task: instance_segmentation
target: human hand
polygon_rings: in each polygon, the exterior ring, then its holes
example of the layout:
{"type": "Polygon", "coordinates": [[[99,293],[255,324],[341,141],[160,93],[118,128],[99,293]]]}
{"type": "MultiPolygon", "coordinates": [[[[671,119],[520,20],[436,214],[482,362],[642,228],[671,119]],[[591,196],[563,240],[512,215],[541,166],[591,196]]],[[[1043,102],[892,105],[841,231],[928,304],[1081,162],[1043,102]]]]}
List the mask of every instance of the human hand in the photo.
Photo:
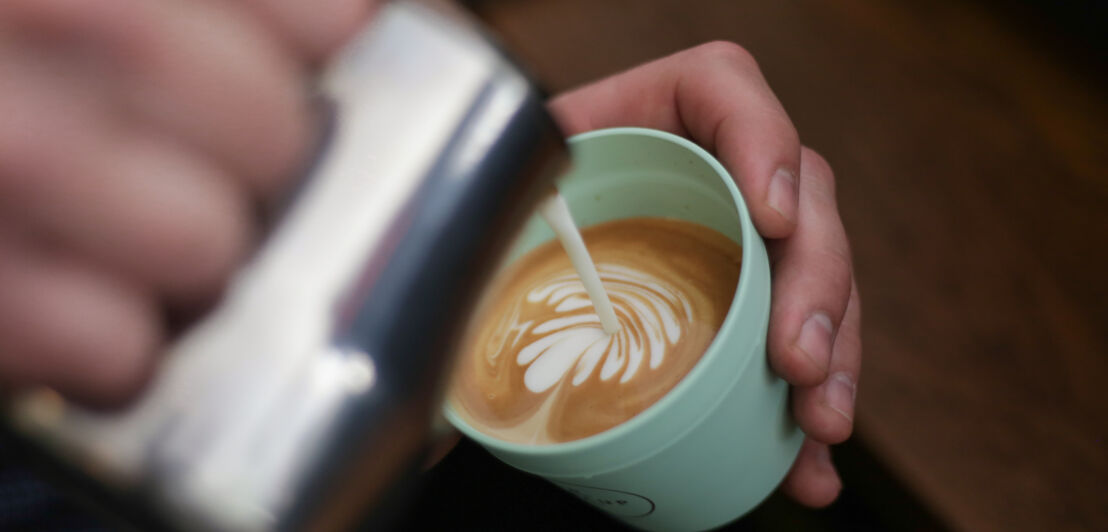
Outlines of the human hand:
{"type": "Polygon", "coordinates": [[[837,211],[833,176],[829,166],[819,155],[799,143],[797,132],[749,53],[733,43],[715,42],[684,51],[561,95],[551,102],[550,108],[568,135],[606,127],[633,126],[660,129],[688,137],[719,157],[741,189],[757,229],[766,238],[773,269],[773,294],[768,344],[771,367],[791,385],[792,413],[808,437],[781,488],[800,503],[819,508],[835,500],[842,484],[830,460],[829,444],[842,443],[852,432],[855,390],[861,362],[860,308],[847,239],[837,211]]]}
{"type": "Polygon", "coordinates": [[[41,383],[93,404],[113,404],[128,398],[142,386],[166,335],[165,316],[191,313],[211,303],[240,261],[249,253],[257,228],[254,214],[281,192],[303,164],[313,137],[312,115],[305,90],[309,71],[360,25],[372,4],[361,0],[231,2],[223,0],[3,0],[0,4],[0,384],[7,390],[41,383]]]}

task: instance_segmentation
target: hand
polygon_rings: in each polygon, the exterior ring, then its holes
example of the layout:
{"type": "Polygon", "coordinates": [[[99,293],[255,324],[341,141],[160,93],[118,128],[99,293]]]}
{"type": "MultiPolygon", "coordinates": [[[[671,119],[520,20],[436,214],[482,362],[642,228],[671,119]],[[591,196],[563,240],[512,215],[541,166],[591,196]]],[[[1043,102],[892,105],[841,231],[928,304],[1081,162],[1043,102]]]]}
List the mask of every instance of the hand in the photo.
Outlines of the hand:
{"type": "Polygon", "coordinates": [[[118,403],[142,386],[166,334],[165,315],[195,312],[215,299],[229,275],[250,249],[256,232],[254,214],[300,171],[312,139],[311,112],[304,89],[310,69],[362,23],[370,4],[362,0],[258,0],[251,2],[216,0],[3,0],[0,4],[0,383],[7,389],[45,383],[88,403],[118,403]]]}
{"type": "Polygon", "coordinates": [[[834,501],[842,484],[831,462],[828,445],[844,441],[851,434],[856,385],[861,361],[859,297],[854,283],[848,242],[837,211],[833,177],[829,165],[813,151],[800,145],[796,131],[748,52],[736,45],[719,41],[681,52],[556,97],[549,106],[569,135],[605,127],[632,126],[655,128],[689,137],[721,159],[741,189],[757,229],[766,238],[773,267],[773,296],[768,344],[770,362],[775,371],[792,385],[792,409],[795,417],[808,438],[781,488],[802,504],[819,507],[834,501]]]}

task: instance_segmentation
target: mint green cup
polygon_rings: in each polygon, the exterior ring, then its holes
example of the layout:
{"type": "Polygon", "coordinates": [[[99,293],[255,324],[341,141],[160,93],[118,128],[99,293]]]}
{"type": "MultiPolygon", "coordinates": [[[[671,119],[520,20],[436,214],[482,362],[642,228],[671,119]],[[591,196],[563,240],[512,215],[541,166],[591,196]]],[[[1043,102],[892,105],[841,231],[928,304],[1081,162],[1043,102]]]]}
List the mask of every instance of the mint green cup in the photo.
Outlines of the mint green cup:
{"type": "MultiPolygon", "coordinates": [[[[754,227],[739,190],[721,164],[694,143],[664,132],[637,128],[618,128],[589,132],[569,139],[576,168],[558,183],[580,228],[616,219],[645,216],[678,218],[711,227],[743,246],[740,279],[730,310],[710,347],[682,381],[656,403],[628,421],[599,434],[571,442],[545,445],[525,445],[498,440],[471,427],[448,403],[445,410],[446,419],[508,465],[542,477],[636,528],[661,531],[702,530],[722,525],[750,511],[776,488],[794,461],[804,437],[789,415],[787,383],[772,373],[765,353],[770,304],[770,271],[766,247],[754,227]]],[[[537,215],[525,226],[510,255],[508,263],[555,236],[537,215]]]]}

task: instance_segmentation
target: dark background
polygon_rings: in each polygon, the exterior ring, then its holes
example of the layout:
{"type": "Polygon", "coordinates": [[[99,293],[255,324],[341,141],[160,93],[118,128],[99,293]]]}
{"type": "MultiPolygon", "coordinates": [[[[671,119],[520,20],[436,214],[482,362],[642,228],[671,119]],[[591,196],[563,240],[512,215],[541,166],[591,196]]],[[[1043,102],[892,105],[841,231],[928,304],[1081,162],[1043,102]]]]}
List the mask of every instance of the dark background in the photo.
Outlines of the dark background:
{"type": "MultiPolygon", "coordinates": [[[[1055,531],[1108,530],[1108,397],[1108,106],[1103,32],[1108,13],[1103,2],[904,0],[488,0],[468,2],[554,92],[712,39],[732,40],[751,50],[792,117],[804,142],[823,154],[836,170],[841,212],[851,240],[863,302],[865,352],[854,439],[833,451],[846,483],[841,500],[826,510],[807,510],[777,495],[728,530],[888,530],[1055,531]]],[[[399,524],[401,530],[610,530],[619,526],[551,485],[503,466],[473,444],[463,443],[426,476],[399,524]]],[[[0,465],[0,529],[92,530],[99,525],[16,467],[0,465]]]]}

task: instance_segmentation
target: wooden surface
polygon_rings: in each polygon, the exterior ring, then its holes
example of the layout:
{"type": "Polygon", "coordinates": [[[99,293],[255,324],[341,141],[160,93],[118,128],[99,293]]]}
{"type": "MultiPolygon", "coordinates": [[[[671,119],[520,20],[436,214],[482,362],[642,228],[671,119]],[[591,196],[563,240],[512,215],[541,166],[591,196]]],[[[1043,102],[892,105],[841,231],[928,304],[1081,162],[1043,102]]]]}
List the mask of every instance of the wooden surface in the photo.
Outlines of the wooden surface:
{"type": "Polygon", "coordinates": [[[1031,31],[994,10],[997,6],[952,2],[884,2],[877,0],[775,1],[687,1],[501,0],[477,2],[479,11],[552,90],[564,89],[652,58],[713,39],[733,40],[751,49],[794,120],[803,141],[825,155],[837,172],[842,214],[852,242],[864,305],[864,367],[860,385],[857,436],[946,523],[961,530],[1108,530],[1108,170],[1108,106],[1103,84],[1083,60],[1058,53],[1047,29],[1031,31]]]}

